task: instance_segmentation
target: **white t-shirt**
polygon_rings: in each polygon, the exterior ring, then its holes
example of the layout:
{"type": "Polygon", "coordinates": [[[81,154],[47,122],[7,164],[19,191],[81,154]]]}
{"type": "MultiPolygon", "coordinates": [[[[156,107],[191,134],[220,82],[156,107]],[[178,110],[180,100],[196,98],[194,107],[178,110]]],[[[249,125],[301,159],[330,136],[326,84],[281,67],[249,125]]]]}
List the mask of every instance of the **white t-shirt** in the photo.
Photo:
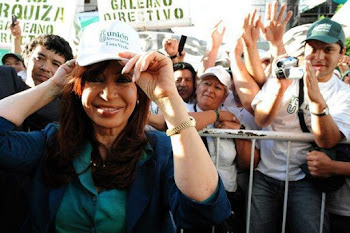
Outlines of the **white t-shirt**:
{"type": "Polygon", "coordinates": [[[21,77],[23,81],[26,81],[27,77],[27,71],[26,70],[22,70],[18,72],[17,75],[21,77]]]}
{"type": "Polygon", "coordinates": [[[237,117],[242,125],[244,125],[247,130],[261,130],[261,127],[257,126],[255,122],[254,116],[248,111],[243,107],[239,107],[238,108],[237,103],[232,92],[230,91],[221,109],[222,110],[230,111],[232,113],[237,117]]]}
{"type": "Polygon", "coordinates": [[[155,102],[151,101],[150,108],[150,112],[154,114],[158,114],[159,110],[159,109],[155,102]]]}
{"type": "MultiPolygon", "coordinates": [[[[349,88],[341,81],[335,75],[327,82],[319,83],[320,91],[328,105],[330,114],[337,125],[340,131],[344,134],[347,139],[350,138],[350,95],[349,88]]],[[[302,132],[297,114],[298,106],[299,80],[294,80],[285,92],[280,109],[275,119],[269,126],[262,128],[266,131],[292,132],[302,132]]],[[[262,173],[278,180],[285,180],[287,147],[287,141],[261,140],[260,147],[260,154],[261,160],[257,168],[262,173]]],[[[306,176],[298,166],[306,162],[306,154],[310,148],[310,143],[296,142],[291,142],[289,178],[292,181],[300,180],[306,176]]],[[[267,81],[261,90],[256,96],[252,102],[253,109],[255,109],[256,105],[266,99],[272,97],[276,91],[275,82],[271,76],[267,81]]],[[[304,111],[306,124],[311,132],[311,117],[308,109],[307,96],[304,94],[306,106],[304,111]]]]}
{"type": "MultiPolygon", "coordinates": [[[[210,155],[213,162],[216,166],[219,174],[223,182],[226,191],[235,192],[237,188],[237,181],[236,183],[237,175],[237,170],[235,158],[236,158],[236,150],[235,146],[234,139],[230,138],[226,139],[220,139],[219,146],[219,156],[218,165],[216,165],[216,138],[208,137],[207,138],[208,150],[210,155]]],[[[195,112],[194,104],[185,103],[188,112],[195,112]]],[[[197,104],[196,108],[198,113],[202,111],[197,104]]],[[[206,126],[206,128],[214,128],[213,124],[206,126]]]]}

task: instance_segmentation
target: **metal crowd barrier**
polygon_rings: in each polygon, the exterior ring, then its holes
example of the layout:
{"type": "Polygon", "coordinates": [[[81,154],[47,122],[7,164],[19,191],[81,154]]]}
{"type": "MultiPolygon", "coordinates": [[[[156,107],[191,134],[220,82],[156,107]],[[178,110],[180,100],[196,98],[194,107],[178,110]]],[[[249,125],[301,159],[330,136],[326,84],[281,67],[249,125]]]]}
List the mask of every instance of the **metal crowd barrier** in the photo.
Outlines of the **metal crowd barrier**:
{"type": "MultiPolygon", "coordinates": [[[[314,138],[313,134],[309,133],[299,133],[281,132],[277,132],[254,130],[239,130],[217,129],[205,129],[199,132],[201,136],[207,137],[211,137],[216,138],[216,167],[219,163],[219,144],[221,138],[231,138],[248,139],[252,141],[251,152],[251,157],[249,175],[248,195],[246,223],[246,233],[250,233],[250,223],[251,205],[252,191],[253,181],[254,159],[254,151],[256,140],[279,140],[288,142],[287,153],[287,164],[284,199],[283,208],[282,228],[281,232],[285,233],[286,219],[287,212],[288,190],[289,184],[288,180],[289,172],[290,144],[290,142],[313,142],[314,138]]],[[[322,198],[320,220],[320,228],[319,233],[323,233],[324,214],[325,210],[326,193],[322,193],[322,198]]],[[[340,143],[350,143],[350,141],[344,141],[340,143]]],[[[215,228],[211,231],[215,233],[215,228]]]]}

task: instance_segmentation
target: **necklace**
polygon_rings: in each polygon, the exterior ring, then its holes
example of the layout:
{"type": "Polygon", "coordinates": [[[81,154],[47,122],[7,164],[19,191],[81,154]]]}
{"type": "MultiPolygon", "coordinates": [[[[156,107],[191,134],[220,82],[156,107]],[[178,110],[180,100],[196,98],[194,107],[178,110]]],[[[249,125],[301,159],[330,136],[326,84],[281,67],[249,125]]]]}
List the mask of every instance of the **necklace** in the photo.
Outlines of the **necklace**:
{"type": "Polygon", "coordinates": [[[90,161],[91,166],[96,167],[106,167],[105,163],[102,163],[102,165],[100,165],[95,162],[91,160],[90,161]]]}
{"type": "Polygon", "coordinates": [[[96,167],[94,168],[100,167],[104,167],[102,168],[106,167],[105,163],[102,163],[102,165],[100,165],[95,162],[91,160],[90,161],[90,165],[88,166],[82,171],[78,173],[77,172],[77,176],[79,176],[89,170],[91,167],[96,167]]]}

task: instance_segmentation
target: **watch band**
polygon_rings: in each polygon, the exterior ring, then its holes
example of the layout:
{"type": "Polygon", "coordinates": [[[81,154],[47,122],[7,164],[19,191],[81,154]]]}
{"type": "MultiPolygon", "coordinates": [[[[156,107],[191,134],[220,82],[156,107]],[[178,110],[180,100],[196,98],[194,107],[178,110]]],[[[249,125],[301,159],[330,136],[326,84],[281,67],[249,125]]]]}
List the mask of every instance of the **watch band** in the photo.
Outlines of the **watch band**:
{"type": "Polygon", "coordinates": [[[315,113],[310,111],[310,112],[312,115],[320,117],[323,116],[329,115],[329,110],[327,104],[326,106],[321,113],[315,113]]]}
{"type": "Polygon", "coordinates": [[[170,129],[166,130],[166,135],[168,136],[172,136],[181,132],[181,130],[192,127],[194,127],[196,126],[196,122],[194,118],[193,117],[189,117],[190,119],[186,121],[181,123],[175,127],[170,129]]]}
{"type": "Polygon", "coordinates": [[[176,54],[172,56],[169,56],[170,59],[173,59],[177,57],[177,54],[176,54]]]}

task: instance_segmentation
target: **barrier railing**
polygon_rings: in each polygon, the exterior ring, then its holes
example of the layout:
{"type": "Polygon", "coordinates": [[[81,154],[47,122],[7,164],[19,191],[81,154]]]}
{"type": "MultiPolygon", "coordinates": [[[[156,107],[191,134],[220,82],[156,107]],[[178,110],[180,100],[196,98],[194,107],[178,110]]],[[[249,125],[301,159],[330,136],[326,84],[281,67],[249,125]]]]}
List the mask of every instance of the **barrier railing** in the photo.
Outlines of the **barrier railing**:
{"type": "MultiPolygon", "coordinates": [[[[207,137],[211,137],[216,138],[216,167],[219,163],[219,146],[221,138],[231,138],[248,139],[252,141],[251,152],[251,157],[249,175],[248,194],[246,226],[246,233],[250,233],[250,224],[251,204],[253,181],[254,159],[254,151],[256,140],[276,140],[287,141],[288,143],[286,154],[287,159],[287,163],[284,198],[283,209],[282,228],[281,232],[285,233],[285,229],[286,223],[288,194],[289,180],[288,181],[289,173],[290,149],[290,142],[313,142],[314,138],[313,134],[309,133],[301,133],[279,132],[264,131],[252,130],[239,130],[217,129],[205,129],[199,132],[201,136],[207,137]]],[[[320,226],[319,233],[323,233],[324,214],[325,208],[326,194],[322,192],[322,198],[320,218],[320,226]]],[[[350,140],[348,141],[343,141],[340,143],[345,143],[349,144],[350,140]]],[[[213,229],[213,233],[216,231],[213,229]]]]}

